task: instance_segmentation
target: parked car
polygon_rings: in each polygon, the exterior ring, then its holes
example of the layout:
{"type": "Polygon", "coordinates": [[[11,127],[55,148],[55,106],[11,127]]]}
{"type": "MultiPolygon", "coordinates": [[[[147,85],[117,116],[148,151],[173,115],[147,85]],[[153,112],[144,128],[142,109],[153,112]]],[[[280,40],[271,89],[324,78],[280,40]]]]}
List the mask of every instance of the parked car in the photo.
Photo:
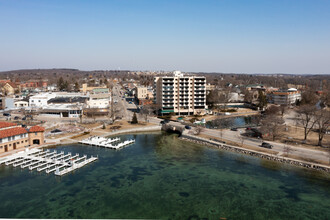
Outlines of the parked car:
{"type": "Polygon", "coordinates": [[[8,117],[12,115],[9,113],[3,113],[3,117],[4,116],[8,117]]]}
{"type": "Polygon", "coordinates": [[[229,130],[233,131],[237,131],[239,129],[235,128],[232,128],[229,130]]]}
{"type": "Polygon", "coordinates": [[[186,124],[185,129],[191,129],[191,127],[187,125],[186,124]]]}
{"type": "Polygon", "coordinates": [[[14,120],[19,120],[21,118],[17,116],[16,117],[15,115],[14,120]]]}
{"type": "Polygon", "coordinates": [[[274,147],[270,144],[265,142],[264,142],[259,146],[266,148],[271,149],[274,147]]]}
{"type": "Polygon", "coordinates": [[[26,117],[23,117],[22,120],[26,120],[26,117]]]}

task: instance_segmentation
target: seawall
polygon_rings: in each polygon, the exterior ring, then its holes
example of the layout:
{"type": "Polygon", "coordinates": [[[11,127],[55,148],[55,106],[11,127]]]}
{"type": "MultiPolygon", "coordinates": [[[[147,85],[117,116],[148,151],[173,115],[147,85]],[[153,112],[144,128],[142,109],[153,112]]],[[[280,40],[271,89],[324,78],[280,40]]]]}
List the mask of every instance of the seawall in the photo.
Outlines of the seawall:
{"type": "Polygon", "coordinates": [[[129,129],[119,130],[111,132],[110,132],[100,135],[104,137],[109,136],[121,134],[130,133],[144,132],[149,131],[161,131],[161,126],[157,125],[153,126],[150,126],[134,128],[129,129]]]}
{"type": "Polygon", "coordinates": [[[236,152],[257,157],[264,159],[270,160],[293,165],[307,168],[326,172],[330,174],[330,166],[319,164],[309,162],[295,159],[271,154],[257,151],[243,148],[222,143],[210,140],[200,137],[187,134],[182,134],[181,139],[189,141],[200,144],[216,147],[220,149],[236,152]]]}

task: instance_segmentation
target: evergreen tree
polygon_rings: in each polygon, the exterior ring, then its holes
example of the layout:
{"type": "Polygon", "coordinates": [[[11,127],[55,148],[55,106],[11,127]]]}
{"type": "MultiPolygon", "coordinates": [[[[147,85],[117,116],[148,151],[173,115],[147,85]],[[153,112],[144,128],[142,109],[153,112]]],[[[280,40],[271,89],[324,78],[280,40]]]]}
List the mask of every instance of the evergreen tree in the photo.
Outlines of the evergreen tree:
{"type": "Polygon", "coordinates": [[[63,77],[60,77],[57,83],[57,87],[61,92],[63,89],[64,82],[63,77]]]}
{"type": "Polygon", "coordinates": [[[266,96],[263,92],[259,90],[258,99],[258,106],[262,111],[267,105],[267,100],[266,96]]]}
{"type": "Polygon", "coordinates": [[[74,88],[75,92],[79,92],[80,89],[79,86],[78,82],[75,82],[75,84],[74,88]]]}
{"type": "Polygon", "coordinates": [[[135,112],[134,111],[133,117],[131,123],[133,124],[137,124],[138,122],[137,117],[135,112]]]}

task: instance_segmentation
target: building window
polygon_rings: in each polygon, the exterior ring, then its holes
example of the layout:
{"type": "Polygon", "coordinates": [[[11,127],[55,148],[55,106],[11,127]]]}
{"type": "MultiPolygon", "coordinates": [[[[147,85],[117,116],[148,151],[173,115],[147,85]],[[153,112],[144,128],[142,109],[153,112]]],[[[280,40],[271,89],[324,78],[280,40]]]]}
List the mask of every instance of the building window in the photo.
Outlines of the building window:
{"type": "Polygon", "coordinates": [[[25,142],[28,142],[26,139],[25,142]]]}
{"type": "Polygon", "coordinates": [[[11,144],[8,145],[11,146],[11,144]]]}
{"type": "Polygon", "coordinates": [[[17,142],[18,145],[20,142],[17,142]]]}
{"type": "Polygon", "coordinates": [[[0,139],[0,143],[2,143],[2,139],[0,139]]]}
{"type": "Polygon", "coordinates": [[[11,137],[8,137],[8,141],[11,141],[11,137]]]}
{"type": "Polygon", "coordinates": [[[24,143],[24,141],[21,141],[21,143],[24,143]]]}
{"type": "Polygon", "coordinates": [[[37,132],[35,132],[35,135],[37,135],[37,132]]]}

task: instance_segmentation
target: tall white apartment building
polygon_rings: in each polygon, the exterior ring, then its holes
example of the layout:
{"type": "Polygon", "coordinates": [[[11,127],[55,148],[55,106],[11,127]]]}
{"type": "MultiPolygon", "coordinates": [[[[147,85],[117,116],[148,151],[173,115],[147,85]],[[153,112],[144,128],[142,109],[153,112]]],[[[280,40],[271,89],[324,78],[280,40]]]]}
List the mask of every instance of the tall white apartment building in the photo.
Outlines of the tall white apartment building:
{"type": "Polygon", "coordinates": [[[178,115],[196,115],[205,114],[207,109],[206,100],[206,81],[205,77],[201,76],[185,76],[178,71],[175,71],[173,76],[155,77],[154,80],[154,100],[158,107],[161,115],[167,114],[174,113],[178,115]]]}

